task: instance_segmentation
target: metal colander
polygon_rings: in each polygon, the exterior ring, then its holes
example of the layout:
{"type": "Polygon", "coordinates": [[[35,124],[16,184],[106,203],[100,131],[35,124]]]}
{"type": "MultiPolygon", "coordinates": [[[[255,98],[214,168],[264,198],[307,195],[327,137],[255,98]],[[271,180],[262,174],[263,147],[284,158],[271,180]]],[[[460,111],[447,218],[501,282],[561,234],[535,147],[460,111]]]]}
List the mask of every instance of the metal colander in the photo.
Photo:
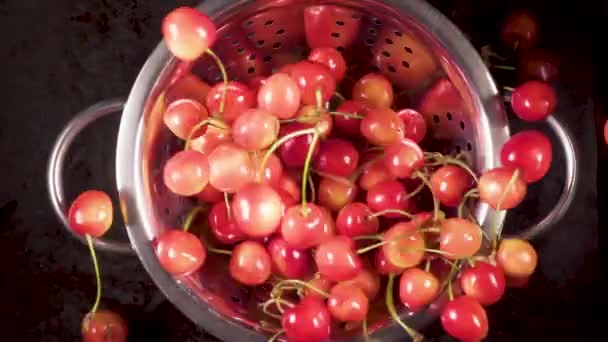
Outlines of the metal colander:
{"type": "MultiPolygon", "coordinates": [[[[430,5],[418,0],[379,0],[325,1],[290,0],[230,1],[206,0],[198,7],[215,19],[218,29],[218,39],[213,49],[225,64],[230,79],[246,82],[257,76],[266,76],[281,66],[305,58],[309,52],[308,41],[342,50],[349,67],[346,78],[337,90],[348,97],[355,80],[369,72],[381,72],[393,82],[396,108],[416,108],[425,116],[429,130],[422,145],[426,150],[466,154],[477,172],[497,166],[499,149],[510,136],[503,101],[488,71],[476,51],[456,27],[430,5]]],[[[130,245],[101,240],[96,241],[97,248],[115,251],[135,251],[160,289],[186,316],[211,333],[227,341],[264,340],[268,335],[267,329],[255,323],[260,319],[251,308],[269,291],[263,287],[246,288],[234,283],[227,271],[227,258],[210,254],[201,272],[176,279],[167,274],[157,261],[153,248],[155,238],[162,232],[179,226],[185,216],[196,203],[191,199],[173,195],[162,183],[162,168],[166,160],[183,146],[163,125],[162,116],[166,103],[164,95],[171,83],[188,71],[211,83],[221,82],[220,74],[211,58],[205,57],[193,64],[177,61],[161,44],[149,58],[139,74],[123,110],[117,146],[116,175],[122,211],[130,239],[130,245]]],[[[49,188],[55,209],[64,222],[66,209],[61,174],[67,147],[82,128],[99,117],[123,109],[121,100],[103,102],[81,113],[62,132],[53,152],[49,166],[49,188]]],[[[569,203],[574,185],[574,155],[572,146],[561,126],[551,118],[550,122],[567,148],[568,175],[560,205],[541,223],[542,229],[559,218],[569,203]]],[[[403,340],[405,333],[387,319],[371,337],[381,340],[403,340]]],[[[404,319],[415,329],[423,328],[437,313],[432,310],[413,314],[403,313],[404,319]]],[[[471,209],[483,227],[492,213],[486,205],[479,204],[471,209]]],[[[336,340],[350,335],[337,329],[336,340]]],[[[497,213],[498,225],[502,225],[505,213],[497,213]]]]}

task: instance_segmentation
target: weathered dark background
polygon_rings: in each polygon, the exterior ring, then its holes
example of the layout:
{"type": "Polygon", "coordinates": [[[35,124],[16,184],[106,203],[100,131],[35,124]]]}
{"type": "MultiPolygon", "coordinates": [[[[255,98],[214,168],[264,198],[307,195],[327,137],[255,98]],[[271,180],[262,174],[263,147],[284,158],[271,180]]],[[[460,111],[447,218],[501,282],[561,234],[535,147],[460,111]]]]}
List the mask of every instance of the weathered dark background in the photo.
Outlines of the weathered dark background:
{"type": "MultiPolygon", "coordinates": [[[[95,292],[94,279],[87,249],[67,235],[51,211],[45,187],[45,166],[54,138],[69,119],[81,109],[99,100],[126,95],[141,66],[160,38],[160,20],[172,7],[197,1],[148,0],[0,0],[1,74],[0,173],[2,181],[0,188],[0,327],[3,341],[75,341],[80,339],[80,319],[89,308],[95,292]]],[[[599,229],[606,218],[605,183],[601,176],[606,170],[607,149],[603,143],[601,126],[606,118],[603,108],[606,93],[600,90],[603,60],[594,70],[593,55],[604,41],[602,26],[606,19],[606,7],[601,2],[577,1],[562,6],[553,1],[519,1],[541,15],[542,44],[564,57],[558,114],[569,126],[583,152],[584,174],[576,201],[568,216],[545,237],[536,241],[540,256],[539,270],[527,289],[510,291],[505,300],[489,309],[490,341],[532,340],[536,341],[595,340],[602,323],[599,318],[602,300],[599,267],[599,229]]],[[[205,341],[214,339],[195,327],[164,299],[135,258],[99,254],[104,284],[103,305],[120,313],[128,320],[132,341],[205,341]]],[[[82,135],[68,160],[68,197],[73,198],[82,188],[97,187],[113,193],[115,139],[119,116],[99,123],[82,135]]],[[[498,22],[516,1],[446,1],[433,2],[470,34],[475,44],[483,45],[496,39],[498,22]]],[[[560,185],[560,159],[557,155],[554,178],[535,188],[535,199],[526,207],[533,212],[545,210],[554,201],[560,185]]],[[[509,220],[512,227],[535,221],[532,213],[521,210],[509,220]]],[[[428,334],[444,341],[437,326],[428,334]]]]}

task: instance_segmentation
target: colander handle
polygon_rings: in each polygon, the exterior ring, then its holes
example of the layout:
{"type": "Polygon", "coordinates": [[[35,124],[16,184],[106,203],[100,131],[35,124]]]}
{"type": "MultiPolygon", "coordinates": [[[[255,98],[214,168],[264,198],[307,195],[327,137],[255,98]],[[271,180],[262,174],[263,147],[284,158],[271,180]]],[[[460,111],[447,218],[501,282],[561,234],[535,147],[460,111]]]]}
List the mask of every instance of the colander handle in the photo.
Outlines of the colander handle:
{"type": "MultiPolygon", "coordinates": [[[[100,102],[92,106],[77,114],[65,127],[56,140],[49,161],[47,173],[47,182],[49,194],[55,213],[69,232],[83,243],[87,243],[85,238],[70,229],[66,215],[67,209],[64,191],[64,186],[62,177],[65,158],[69,148],[78,134],[86,127],[98,119],[107,115],[117,113],[121,113],[124,106],[124,100],[120,99],[113,99],[100,102]]],[[[93,239],[96,249],[110,252],[126,254],[134,252],[129,242],[125,242],[113,241],[101,238],[93,239]]]]}

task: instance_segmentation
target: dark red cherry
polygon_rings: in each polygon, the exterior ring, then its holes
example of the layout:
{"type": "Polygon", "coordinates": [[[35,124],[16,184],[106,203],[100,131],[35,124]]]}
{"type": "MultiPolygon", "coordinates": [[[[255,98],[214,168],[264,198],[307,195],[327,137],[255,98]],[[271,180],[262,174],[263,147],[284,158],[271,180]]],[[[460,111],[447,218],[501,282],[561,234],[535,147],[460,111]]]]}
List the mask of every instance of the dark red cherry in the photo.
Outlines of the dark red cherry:
{"type": "Polygon", "coordinates": [[[302,301],[293,308],[285,310],[281,322],[286,336],[290,342],[324,342],[329,338],[331,330],[331,315],[322,299],[314,296],[305,296],[302,301]]]}
{"type": "MultiPolygon", "coordinates": [[[[334,120],[335,126],[342,132],[351,136],[356,136],[360,135],[360,125],[361,119],[340,115],[335,115],[334,120]]],[[[347,100],[338,106],[336,110],[337,112],[353,114],[363,116],[366,114],[369,109],[368,105],[361,101],[347,100]]]]}
{"type": "Polygon", "coordinates": [[[228,215],[227,207],[225,202],[221,201],[214,204],[208,216],[209,225],[214,236],[221,242],[227,244],[231,244],[239,242],[245,239],[246,235],[240,229],[234,219],[232,214],[228,215]]]}
{"type": "Polygon", "coordinates": [[[412,140],[417,143],[419,143],[423,140],[426,135],[427,131],[427,125],[425,120],[423,116],[417,111],[413,109],[403,109],[397,112],[398,118],[403,122],[404,128],[404,137],[412,140]]]}
{"type": "Polygon", "coordinates": [[[356,170],[359,160],[359,154],[357,150],[350,141],[334,138],[330,138],[322,142],[322,143],[316,156],[314,165],[316,170],[321,172],[335,175],[343,177],[348,177],[356,170]]]}
{"type": "Polygon", "coordinates": [[[460,204],[466,191],[472,186],[473,180],[469,173],[461,167],[453,165],[445,165],[436,170],[431,177],[430,180],[432,191],[436,198],[443,204],[447,206],[456,207],[460,204]]]}
{"type": "MultiPolygon", "coordinates": [[[[408,207],[407,191],[404,185],[398,181],[384,181],[377,184],[370,188],[367,194],[366,200],[369,207],[372,211],[377,212],[389,209],[406,210],[408,207]]],[[[402,217],[399,213],[388,213],[383,216],[395,218],[402,217]]]]}
{"type": "Polygon", "coordinates": [[[98,311],[89,313],[83,318],[81,326],[81,331],[84,342],[123,342],[127,341],[128,333],[128,328],[126,323],[120,315],[108,310],[100,310],[98,311]]]}
{"type": "Polygon", "coordinates": [[[326,66],[330,70],[336,81],[340,81],[344,77],[346,69],[346,63],[341,53],[337,50],[333,48],[329,47],[325,47],[321,48],[316,48],[311,51],[308,57],[308,60],[314,62],[322,64],[326,66]]]}
{"type": "Polygon", "coordinates": [[[486,312],[479,302],[472,297],[468,296],[460,296],[449,302],[444,308],[441,314],[441,322],[445,331],[451,336],[462,341],[469,341],[473,342],[480,341],[487,337],[488,331],[488,321],[486,312]]]}
{"type": "Polygon", "coordinates": [[[377,217],[371,217],[372,212],[368,206],[363,203],[357,202],[348,204],[341,209],[338,214],[336,220],[336,228],[340,234],[350,237],[354,237],[362,235],[371,235],[377,233],[379,228],[379,221],[377,217]]]}
{"type": "Polygon", "coordinates": [[[475,265],[464,270],[460,277],[460,285],[465,294],[474,298],[482,305],[486,306],[498,302],[505,292],[506,282],[503,272],[496,266],[486,262],[476,262],[475,265]]]}
{"type": "Polygon", "coordinates": [[[546,119],[555,110],[557,99],[554,89],[547,83],[539,81],[529,81],[515,88],[511,96],[511,107],[516,115],[523,120],[528,121],[538,121],[546,119]]]}
{"type": "Polygon", "coordinates": [[[328,280],[338,282],[352,279],[358,275],[362,269],[362,263],[356,251],[356,246],[353,240],[345,236],[334,236],[321,243],[317,248],[315,254],[315,260],[319,273],[328,280]]]}
{"type": "Polygon", "coordinates": [[[523,50],[534,46],[538,39],[538,26],[535,18],[531,14],[524,12],[514,12],[507,17],[504,22],[501,33],[501,39],[504,45],[509,48],[515,50],[523,50]]]}
{"type": "Polygon", "coordinates": [[[318,245],[329,238],[334,235],[334,223],[329,213],[323,208],[309,202],[305,209],[300,205],[293,206],[286,211],[282,219],[281,226],[281,235],[290,246],[300,249],[307,249],[318,245]]]}
{"type": "Polygon", "coordinates": [[[431,302],[437,295],[439,291],[439,281],[432,273],[416,268],[410,268],[401,275],[399,286],[399,296],[402,303],[411,311],[416,311],[422,308],[431,302]]]}
{"type": "Polygon", "coordinates": [[[310,105],[317,105],[316,92],[320,90],[321,94],[322,106],[327,101],[329,101],[335,92],[336,82],[330,70],[324,65],[307,61],[301,61],[292,66],[289,71],[290,76],[298,85],[301,91],[302,97],[301,96],[302,103],[310,105]]]}
{"type": "Polygon", "coordinates": [[[386,147],[384,151],[384,162],[387,169],[397,178],[409,178],[413,172],[424,166],[424,154],[421,148],[414,141],[407,138],[403,138],[386,147]]]}
{"type": "Polygon", "coordinates": [[[302,279],[308,275],[311,272],[312,258],[308,251],[296,249],[289,246],[283,238],[277,236],[270,241],[267,247],[272,260],[274,273],[275,272],[289,279],[302,279]]]}
{"type": "MultiPolygon", "coordinates": [[[[313,140],[313,134],[306,134],[288,140],[279,147],[279,154],[285,166],[291,168],[302,167],[304,166],[308,150],[313,140]]],[[[280,130],[280,136],[282,137],[290,133],[311,128],[313,126],[297,122],[282,126],[280,130]]],[[[318,152],[319,148],[319,144],[317,143],[314,148],[313,153],[313,158],[318,152]]]]}
{"type": "Polygon", "coordinates": [[[536,182],[546,175],[551,165],[552,157],[552,146],[551,142],[541,131],[532,130],[520,132],[512,136],[503,146],[501,150],[501,161],[503,165],[514,169],[517,168],[521,171],[522,176],[527,183],[536,182]]]}

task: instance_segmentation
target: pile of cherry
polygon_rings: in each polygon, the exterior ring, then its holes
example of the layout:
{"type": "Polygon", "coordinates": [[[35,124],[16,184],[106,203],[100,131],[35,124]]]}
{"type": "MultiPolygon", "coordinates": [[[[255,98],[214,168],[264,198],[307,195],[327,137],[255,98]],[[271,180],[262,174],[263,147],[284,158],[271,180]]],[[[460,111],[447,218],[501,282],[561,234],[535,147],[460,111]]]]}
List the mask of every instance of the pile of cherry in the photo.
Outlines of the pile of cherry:
{"type": "MultiPolygon", "coordinates": [[[[349,99],[335,92],[337,84],[345,77],[347,66],[340,52],[331,47],[312,46],[308,59],[284,66],[273,74],[248,84],[228,80],[222,62],[211,50],[217,36],[215,25],[204,13],[184,6],[169,13],[162,24],[166,46],[179,59],[190,62],[208,53],[218,64],[224,80],[210,87],[192,75],[184,76],[186,86],[174,87],[164,113],[164,124],[177,137],[184,140],[184,147],[164,164],[164,185],[175,194],[198,199],[202,205],[194,208],[186,217],[183,226],[162,233],[154,244],[159,263],[172,275],[187,275],[204,268],[207,253],[226,254],[231,278],[245,286],[271,285],[270,298],[259,306],[268,318],[267,328],[275,332],[272,340],[284,337],[289,341],[326,341],[338,321],[359,329],[367,338],[369,309],[380,301],[396,322],[415,340],[423,336],[405,324],[396,313],[403,308],[411,312],[422,310],[444,293],[449,297],[441,312],[441,324],[449,335],[464,341],[480,341],[488,335],[488,321],[484,307],[497,302],[502,297],[508,280],[520,281],[532,275],[538,260],[531,243],[515,238],[501,239],[496,226],[484,232],[468,209],[479,200],[500,211],[516,207],[526,196],[527,184],[538,181],[548,172],[552,158],[551,141],[537,130],[517,133],[501,148],[501,166],[476,175],[462,154],[452,155],[423,151],[419,145],[426,133],[426,118],[411,108],[393,108],[393,85],[381,74],[369,73],[357,81],[349,99]],[[205,244],[188,228],[205,213],[216,244],[205,244]],[[387,283],[382,297],[379,284],[387,283]]],[[[83,321],[82,331],[86,341],[124,341],[127,335],[126,323],[115,313],[98,309],[101,288],[92,239],[103,235],[112,225],[112,202],[104,192],[89,190],[78,196],[69,210],[69,223],[74,230],[88,239],[98,279],[98,294],[94,305],[83,321]]],[[[513,111],[523,120],[533,121],[545,119],[555,107],[555,93],[547,83],[531,80],[513,90],[511,103],[513,111]]],[[[522,46],[526,36],[510,29],[508,39],[523,37],[514,44],[522,46]]]]}

